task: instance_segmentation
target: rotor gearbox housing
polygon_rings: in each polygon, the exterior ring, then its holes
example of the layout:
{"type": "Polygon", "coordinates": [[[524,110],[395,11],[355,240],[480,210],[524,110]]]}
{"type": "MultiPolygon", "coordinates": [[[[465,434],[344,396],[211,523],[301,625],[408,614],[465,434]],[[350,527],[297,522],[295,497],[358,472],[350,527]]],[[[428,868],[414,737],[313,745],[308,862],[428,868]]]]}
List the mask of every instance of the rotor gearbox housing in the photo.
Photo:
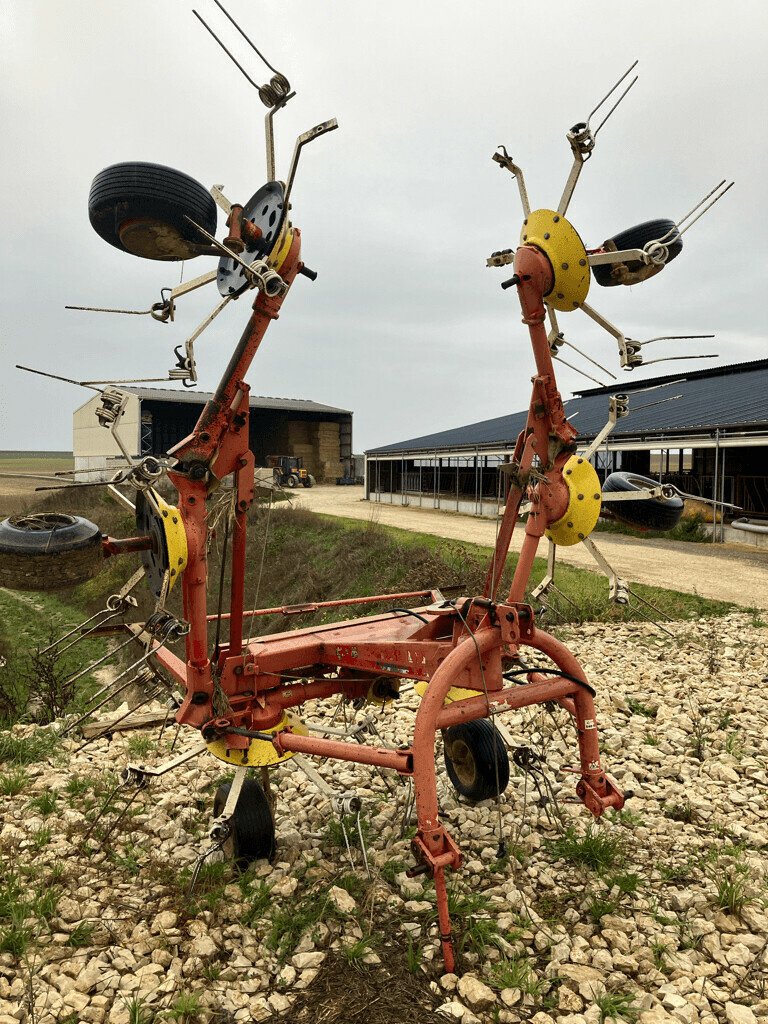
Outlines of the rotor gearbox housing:
{"type": "Polygon", "coordinates": [[[553,274],[553,287],[544,297],[546,303],[562,313],[578,308],[585,300],[589,290],[591,278],[587,251],[578,233],[568,220],[556,211],[547,209],[539,209],[530,213],[523,224],[520,237],[520,245],[532,245],[544,252],[550,263],[553,274]]]}
{"type": "Polygon", "coordinates": [[[563,471],[563,478],[569,493],[569,501],[564,515],[546,529],[546,537],[559,546],[572,546],[583,540],[593,532],[600,514],[602,502],[600,481],[595,469],[588,460],[575,454],[565,464],[563,471]]]}

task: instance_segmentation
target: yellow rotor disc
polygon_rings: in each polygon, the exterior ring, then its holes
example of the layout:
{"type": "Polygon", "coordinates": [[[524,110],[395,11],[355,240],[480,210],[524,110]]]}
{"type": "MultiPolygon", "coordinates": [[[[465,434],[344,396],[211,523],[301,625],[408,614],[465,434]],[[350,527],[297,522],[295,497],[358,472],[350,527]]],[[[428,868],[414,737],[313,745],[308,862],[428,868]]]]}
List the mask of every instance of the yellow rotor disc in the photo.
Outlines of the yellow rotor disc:
{"type": "MultiPolygon", "coordinates": [[[[451,687],[445,697],[444,704],[447,705],[451,703],[480,695],[481,691],[457,687],[451,687]]],[[[419,696],[423,698],[428,686],[428,682],[424,681],[420,681],[414,685],[414,689],[419,696]]]]}
{"type": "Polygon", "coordinates": [[[563,517],[546,529],[546,536],[556,544],[562,546],[570,546],[578,543],[590,534],[595,528],[601,509],[601,486],[596,471],[589,461],[575,454],[566,462],[563,473],[563,477],[569,492],[569,504],[563,517]]]}
{"type": "Polygon", "coordinates": [[[520,238],[521,244],[535,245],[547,255],[553,270],[554,284],[551,290],[545,297],[545,301],[559,311],[565,312],[578,308],[586,298],[590,285],[590,271],[585,246],[575,229],[563,216],[552,210],[540,209],[530,213],[523,225],[520,238]]]}
{"type": "Polygon", "coordinates": [[[156,490],[152,489],[152,497],[161,515],[168,556],[169,586],[170,591],[186,567],[188,558],[188,551],[186,534],[184,525],[179,508],[166,502],[156,490]]]}
{"type": "MultiPolygon", "coordinates": [[[[221,761],[240,767],[272,767],[293,757],[295,752],[288,751],[280,756],[270,741],[253,739],[246,749],[235,749],[227,748],[224,738],[207,743],[208,752],[221,761]]],[[[285,711],[282,719],[276,726],[259,731],[272,734],[290,727],[295,734],[308,735],[308,731],[299,718],[289,711],[285,711]]]]}
{"type": "Polygon", "coordinates": [[[293,241],[294,234],[291,225],[289,223],[276,241],[272,249],[268,258],[269,265],[278,273],[289,252],[293,241]]]}

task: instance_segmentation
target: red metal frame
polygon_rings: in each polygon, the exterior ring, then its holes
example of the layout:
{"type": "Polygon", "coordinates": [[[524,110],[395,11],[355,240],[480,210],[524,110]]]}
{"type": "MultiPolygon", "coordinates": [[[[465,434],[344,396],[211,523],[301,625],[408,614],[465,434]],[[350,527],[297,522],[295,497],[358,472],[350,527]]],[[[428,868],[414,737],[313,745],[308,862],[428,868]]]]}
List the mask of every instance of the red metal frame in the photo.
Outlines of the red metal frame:
{"type": "MultiPolygon", "coordinates": [[[[411,844],[420,870],[434,876],[441,942],[447,971],[455,967],[444,872],[461,866],[461,851],[440,820],[436,789],[435,738],[438,730],[512,708],[556,700],[572,714],[578,737],[580,764],[577,794],[594,816],[623,805],[623,794],[601,767],[593,693],[577,660],[561,643],[536,625],[533,609],[523,602],[536,550],[547,526],[563,517],[569,500],[561,471],[575,449],[575,431],[566,419],[556,383],[544,322],[544,297],[552,288],[552,272],[547,256],[532,246],[522,246],[514,258],[515,282],[537,365],[527,423],[518,439],[510,469],[506,507],[482,596],[449,603],[428,592],[359,598],[354,602],[329,602],[297,608],[243,610],[246,557],[246,515],[253,500],[254,460],[248,443],[248,391],[245,375],[271,321],[277,319],[285,296],[258,295],[248,324],[215,395],[206,406],[192,434],[170,451],[180,464],[169,475],[177,490],[188,543],[188,563],[182,578],[184,615],[190,625],[184,660],[163,648],[154,657],[186,690],[176,721],[198,728],[209,738],[224,738],[230,749],[245,749],[251,740],[239,730],[258,731],[277,726],[286,708],[339,693],[354,698],[367,696],[374,681],[383,678],[425,680],[429,684],[417,712],[411,746],[394,751],[294,733],[288,727],[276,733],[272,742],[279,753],[291,751],[389,768],[414,779],[419,831],[411,844]],[[224,477],[233,473],[236,498],[233,544],[228,642],[209,656],[206,593],[207,497],[224,477]],[[416,609],[420,617],[391,612],[243,641],[243,621],[246,616],[304,611],[352,603],[429,597],[432,601],[416,609]],[[505,685],[502,662],[526,646],[543,653],[564,673],[546,678],[532,671],[526,685],[505,685]],[[497,594],[522,499],[531,500],[522,548],[508,596],[500,601],[497,594]],[[453,685],[477,691],[477,696],[445,705],[446,696],[453,685]],[[231,710],[217,718],[213,705],[214,685],[227,696],[231,710]]],[[[292,246],[279,272],[289,287],[301,269],[301,234],[295,229],[292,246]]]]}

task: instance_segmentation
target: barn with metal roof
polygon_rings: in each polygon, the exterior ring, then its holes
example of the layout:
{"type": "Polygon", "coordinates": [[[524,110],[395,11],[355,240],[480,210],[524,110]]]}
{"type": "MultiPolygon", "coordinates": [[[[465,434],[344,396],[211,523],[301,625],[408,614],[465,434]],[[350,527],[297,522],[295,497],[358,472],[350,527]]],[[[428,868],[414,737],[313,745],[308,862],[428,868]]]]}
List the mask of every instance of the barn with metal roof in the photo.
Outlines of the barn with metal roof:
{"type": "MultiPolygon", "coordinates": [[[[768,516],[768,358],[745,363],[719,367],[583,391],[564,403],[567,416],[579,431],[578,444],[588,444],[607,422],[609,396],[621,392],[629,397],[629,416],[620,420],[594,459],[601,478],[617,469],[654,477],[709,500],[731,502],[744,508],[744,514],[768,516]]],[[[510,459],[518,435],[526,423],[527,411],[520,412],[386,445],[366,452],[366,496],[371,500],[464,511],[480,515],[495,514],[501,497],[502,477],[497,467],[510,459]]]]}
{"type": "MultiPolygon", "coordinates": [[[[302,456],[306,468],[320,481],[334,481],[351,473],[352,441],[352,412],[308,400],[266,397],[250,395],[250,445],[258,465],[265,466],[268,455],[302,456]]],[[[132,455],[164,454],[179,441],[191,433],[210,394],[198,391],[126,386],[119,388],[130,396],[120,427],[120,434],[132,455]]],[[[99,470],[112,471],[124,461],[109,431],[99,426],[95,413],[100,403],[100,396],[96,395],[75,411],[73,418],[73,448],[76,474],[83,476],[87,470],[92,481],[99,470]]]]}

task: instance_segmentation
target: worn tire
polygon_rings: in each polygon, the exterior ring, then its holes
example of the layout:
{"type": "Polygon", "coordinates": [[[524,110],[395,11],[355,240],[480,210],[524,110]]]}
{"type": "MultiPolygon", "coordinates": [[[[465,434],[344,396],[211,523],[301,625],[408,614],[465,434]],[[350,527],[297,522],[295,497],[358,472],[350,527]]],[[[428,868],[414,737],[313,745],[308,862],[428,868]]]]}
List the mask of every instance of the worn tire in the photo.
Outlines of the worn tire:
{"type": "MultiPolygon", "coordinates": [[[[628,501],[609,503],[609,509],[613,517],[629,525],[644,529],[663,531],[671,530],[679,521],[682,516],[684,508],[683,499],[676,495],[669,499],[641,499],[636,502],[628,501]]],[[[609,474],[602,487],[603,492],[628,492],[658,486],[658,481],[635,474],[622,472],[609,474]]]]}
{"type": "MultiPolygon", "coordinates": [[[[233,817],[232,835],[225,845],[225,852],[229,853],[239,870],[246,870],[250,863],[259,859],[272,860],[276,850],[274,821],[269,803],[261,785],[255,779],[246,779],[243,784],[233,817]]],[[[214,801],[214,816],[218,816],[223,810],[231,787],[231,783],[223,783],[217,790],[214,801]]]]}
{"type": "Polygon", "coordinates": [[[299,479],[294,473],[288,476],[286,483],[287,488],[296,489],[299,485],[299,479]]]}
{"type": "MultiPolygon", "coordinates": [[[[610,239],[616,246],[617,250],[637,248],[642,249],[649,242],[663,237],[675,227],[675,223],[667,219],[657,219],[642,223],[617,234],[610,239]]],[[[612,277],[612,271],[614,264],[604,264],[591,267],[592,275],[599,285],[608,287],[615,286],[620,283],[612,277]]],[[[680,234],[672,236],[672,241],[667,243],[669,254],[665,265],[669,264],[679,253],[684,245],[680,234]]],[[[638,270],[641,266],[640,261],[632,261],[627,264],[628,270],[638,270]]]]}
{"type": "Polygon", "coordinates": [[[146,258],[160,260],[179,260],[193,258],[197,253],[187,243],[207,244],[206,240],[185,218],[186,214],[213,235],[217,230],[217,206],[207,189],[185,173],[158,164],[130,162],[117,164],[105,168],[94,178],[89,195],[88,208],[90,222],[100,237],[118,249],[146,258]],[[137,233],[136,222],[146,222],[152,226],[137,233]]]}
{"type": "Polygon", "coordinates": [[[495,797],[506,790],[509,782],[509,760],[507,750],[500,734],[493,724],[486,719],[479,719],[448,728],[444,736],[444,757],[446,770],[452,784],[458,793],[473,801],[479,801],[495,797]]]}
{"type": "Polygon", "coordinates": [[[58,513],[40,513],[15,516],[0,522],[0,586],[18,590],[46,591],[64,589],[86,582],[100,571],[103,561],[103,553],[100,528],[84,518],[58,513]]]}
{"type": "Polygon", "coordinates": [[[307,478],[302,481],[302,485],[306,488],[310,488],[314,486],[316,482],[315,478],[312,474],[308,474],[307,478]]]}

